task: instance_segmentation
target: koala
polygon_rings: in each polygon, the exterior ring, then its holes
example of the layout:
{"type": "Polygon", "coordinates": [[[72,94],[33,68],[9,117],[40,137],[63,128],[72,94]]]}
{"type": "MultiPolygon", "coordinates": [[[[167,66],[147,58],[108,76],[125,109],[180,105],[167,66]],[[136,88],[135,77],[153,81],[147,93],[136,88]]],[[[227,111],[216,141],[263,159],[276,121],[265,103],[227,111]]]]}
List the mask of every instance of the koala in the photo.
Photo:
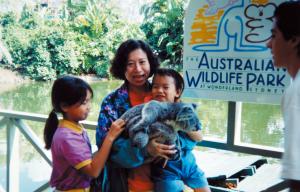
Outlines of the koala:
{"type": "Polygon", "coordinates": [[[175,144],[177,137],[177,131],[181,130],[185,132],[195,131],[199,128],[200,124],[198,117],[195,111],[196,107],[196,104],[183,103],[159,102],[154,100],[145,104],[139,105],[132,108],[125,112],[120,118],[126,122],[125,128],[128,132],[130,138],[134,146],[141,148],[146,146],[150,139],[154,138],[158,138],[158,142],[165,144],[175,144]]]}

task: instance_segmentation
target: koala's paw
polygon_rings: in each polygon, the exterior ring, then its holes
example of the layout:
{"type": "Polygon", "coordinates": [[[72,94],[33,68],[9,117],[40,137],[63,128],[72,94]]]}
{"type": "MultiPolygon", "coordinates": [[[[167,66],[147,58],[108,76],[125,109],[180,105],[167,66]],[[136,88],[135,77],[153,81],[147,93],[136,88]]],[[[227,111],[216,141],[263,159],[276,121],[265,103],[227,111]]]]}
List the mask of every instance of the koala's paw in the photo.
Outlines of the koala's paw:
{"type": "Polygon", "coordinates": [[[142,148],[146,146],[149,140],[149,138],[147,134],[147,133],[142,132],[138,132],[134,135],[133,140],[133,144],[135,147],[142,148]]]}

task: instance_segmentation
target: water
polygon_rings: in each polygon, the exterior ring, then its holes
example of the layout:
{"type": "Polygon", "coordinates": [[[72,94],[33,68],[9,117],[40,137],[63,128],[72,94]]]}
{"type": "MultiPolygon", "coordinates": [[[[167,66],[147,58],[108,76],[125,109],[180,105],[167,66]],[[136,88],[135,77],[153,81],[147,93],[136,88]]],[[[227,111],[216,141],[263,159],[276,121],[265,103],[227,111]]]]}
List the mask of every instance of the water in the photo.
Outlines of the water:
{"type": "MultiPolygon", "coordinates": [[[[283,127],[280,109],[280,105],[268,105],[244,103],[242,107],[242,112],[241,133],[240,138],[242,142],[262,145],[274,147],[283,147],[283,127]]],[[[41,114],[48,114],[51,109],[50,98],[51,82],[34,82],[36,83],[25,84],[8,91],[0,93],[0,108],[41,114]]],[[[227,115],[228,107],[226,101],[205,100],[197,99],[183,98],[183,101],[196,103],[198,106],[197,110],[202,123],[204,137],[211,137],[226,141],[227,125],[227,115]]],[[[34,181],[31,186],[38,186],[49,179],[50,171],[50,167],[45,172],[43,179],[34,180],[30,177],[32,170],[25,168],[37,164],[37,159],[39,156],[25,138],[21,137],[21,148],[20,153],[22,158],[21,179],[21,185],[26,186],[24,182],[34,181]]],[[[103,81],[99,82],[92,82],[91,85],[94,91],[94,97],[92,101],[92,110],[87,120],[93,121],[97,121],[101,101],[106,95],[114,89],[120,86],[122,82],[118,81],[103,81]]],[[[5,154],[3,154],[3,144],[6,139],[5,129],[0,129],[0,144],[1,148],[0,159],[0,184],[4,187],[6,181],[2,175],[5,175],[4,166],[5,168],[5,154]]],[[[43,123],[31,122],[26,122],[42,140],[43,123]]],[[[95,143],[94,131],[89,131],[89,135],[92,143],[95,143]]],[[[35,188],[31,188],[23,191],[30,191],[35,188]]]]}
{"type": "MultiPolygon", "coordinates": [[[[283,127],[280,109],[280,105],[268,105],[244,103],[242,108],[241,137],[241,141],[246,143],[257,144],[275,147],[282,147],[283,141],[283,127]]],[[[13,90],[1,93],[0,90],[0,108],[42,114],[48,114],[51,109],[50,98],[50,92],[52,83],[48,82],[35,82],[17,87],[13,90]]],[[[183,98],[184,101],[197,103],[198,107],[198,113],[203,125],[203,132],[205,137],[212,137],[224,140],[226,139],[227,127],[227,111],[228,109],[227,102],[223,101],[207,100],[183,98]]],[[[91,83],[91,86],[94,91],[94,97],[92,101],[92,110],[87,120],[93,121],[97,121],[101,100],[112,90],[120,86],[122,82],[118,81],[103,81],[91,83]]],[[[42,132],[41,130],[37,130],[38,134],[42,132]]]]}

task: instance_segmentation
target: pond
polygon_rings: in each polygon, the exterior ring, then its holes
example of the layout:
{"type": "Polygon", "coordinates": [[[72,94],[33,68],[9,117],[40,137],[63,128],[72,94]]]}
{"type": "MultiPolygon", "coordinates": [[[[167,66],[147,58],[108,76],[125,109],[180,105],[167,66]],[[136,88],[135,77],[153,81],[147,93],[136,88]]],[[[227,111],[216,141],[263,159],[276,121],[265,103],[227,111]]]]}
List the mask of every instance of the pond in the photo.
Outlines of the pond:
{"type": "MultiPolygon", "coordinates": [[[[280,109],[279,105],[254,104],[248,103],[243,103],[242,109],[241,136],[241,141],[247,143],[263,145],[275,147],[283,147],[283,127],[280,109]]],[[[7,92],[0,93],[0,108],[41,114],[48,114],[51,109],[50,98],[50,94],[52,83],[50,82],[35,82],[33,83],[25,84],[7,92]]],[[[226,139],[227,125],[227,113],[228,107],[226,101],[183,98],[183,101],[188,102],[193,102],[198,105],[197,109],[203,125],[203,132],[205,137],[212,137],[224,140],[226,139]]],[[[121,85],[121,81],[108,81],[90,82],[91,86],[94,91],[94,97],[92,101],[92,109],[87,120],[93,121],[97,121],[100,105],[103,98],[110,92],[121,85]]]]}

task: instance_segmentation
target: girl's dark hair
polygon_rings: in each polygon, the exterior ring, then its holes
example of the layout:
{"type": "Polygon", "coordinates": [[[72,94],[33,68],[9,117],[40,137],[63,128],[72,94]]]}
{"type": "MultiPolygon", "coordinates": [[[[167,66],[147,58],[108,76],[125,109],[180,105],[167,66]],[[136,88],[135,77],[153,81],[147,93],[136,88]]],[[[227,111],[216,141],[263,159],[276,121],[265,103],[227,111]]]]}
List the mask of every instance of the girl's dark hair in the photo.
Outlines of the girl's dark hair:
{"type": "Polygon", "coordinates": [[[126,80],[125,73],[128,60],[128,57],[131,52],[137,49],[141,49],[146,53],[150,66],[150,72],[149,77],[151,77],[156,69],[159,67],[159,63],[157,58],[147,43],[141,40],[139,40],[129,39],[121,44],[117,50],[117,51],[113,60],[112,61],[110,69],[111,74],[116,78],[123,80],[126,80]]]}
{"type": "Polygon", "coordinates": [[[87,91],[91,91],[90,92],[93,97],[93,92],[90,86],[84,80],[71,76],[64,76],[55,80],[52,88],[51,97],[52,105],[53,109],[50,113],[45,125],[44,132],[44,134],[45,148],[50,150],[53,137],[54,134],[58,126],[58,118],[56,113],[62,113],[64,116],[64,113],[62,109],[62,106],[71,106],[77,103],[81,103],[85,100],[87,95],[87,91]]]}
{"type": "Polygon", "coordinates": [[[154,75],[154,79],[156,75],[161,76],[168,76],[173,78],[175,82],[175,86],[176,90],[180,90],[180,94],[179,98],[180,97],[184,89],[184,80],[182,76],[181,77],[180,73],[172,69],[166,68],[159,68],[155,71],[154,75]]]}
{"type": "MultiPolygon", "coordinates": [[[[287,2],[281,3],[276,9],[274,15],[276,19],[276,25],[278,28],[282,33],[285,40],[289,40],[296,37],[300,37],[300,1],[289,1],[287,2]]],[[[300,56],[300,42],[297,46],[298,56],[300,56]]]]}

